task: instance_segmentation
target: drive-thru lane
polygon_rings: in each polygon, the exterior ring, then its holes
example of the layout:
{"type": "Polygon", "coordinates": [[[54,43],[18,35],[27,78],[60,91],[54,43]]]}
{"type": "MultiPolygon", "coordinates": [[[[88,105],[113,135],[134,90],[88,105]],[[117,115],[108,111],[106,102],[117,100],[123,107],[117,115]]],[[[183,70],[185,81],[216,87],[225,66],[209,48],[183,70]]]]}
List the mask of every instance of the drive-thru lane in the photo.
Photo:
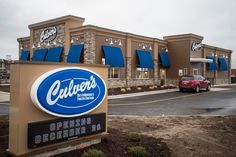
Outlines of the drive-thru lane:
{"type": "MultiPolygon", "coordinates": [[[[212,91],[208,92],[199,92],[201,93],[187,92],[183,93],[179,92],[172,92],[157,94],[152,94],[143,96],[139,96],[117,99],[110,99],[108,102],[109,115],[151,115],[149,116],[155,115],[236,115],[236,85],[232,86],[225,86],[220,87],[212,88],[212,91]]],[[[9,102],[10,101],[6,102],[2,101],[4,102],[0,102],[0,115],[7,115],[9,112],[9,102]]]]}
{"type": "Polygon", "coordinates": [[[137,97],[133,97],[120,99],[115,99],[109,100],[109,114],[116,115],[151,115],[149,116],[156,115],[236,115],[236,86],[223,86],[221,87],[214,88],[209,92],[199,92],[201,93],[187,92],[182,93],[180,92],[173,92],[162,94],[156,94],[137,97]]]}

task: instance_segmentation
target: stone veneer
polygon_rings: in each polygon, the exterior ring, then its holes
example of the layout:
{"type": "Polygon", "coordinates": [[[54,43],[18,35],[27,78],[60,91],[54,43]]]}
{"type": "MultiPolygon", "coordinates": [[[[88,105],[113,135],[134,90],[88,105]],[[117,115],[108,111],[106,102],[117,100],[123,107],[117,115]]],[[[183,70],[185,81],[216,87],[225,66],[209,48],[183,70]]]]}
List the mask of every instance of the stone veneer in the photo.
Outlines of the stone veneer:
{"type": "MultiPolygon", "coordinates": [[[[34,31],[33,37],[33,41],[35,48],[35,49],[48,48],[60,46],[63,46],[65,42],[65,26],[64,24],[58,25],[55,26],[57,30],[56,38],[49,42],[51,43],[49,46],[47,45],[49,41],[47,40],[45,40],[45,41],[41,43],[40,40],[40,36],[42,32],[43,31],[48,28],[46,28],[38,29],[34,31]],[[40,45],[40,47],[36,47],[38,46],[39,43],[40,45]],[[53,44],[52,43],[55,42],[55,45],[53,44]]],[[[50,28],[52,27],[47,27],[50,28]]]]}
{"type": "Polygon", "coordinates": [[[158,60],[154,60],[154,83],[157,84],[158,84],[158,60]]]}
{"type": "Polygon", "coordinates": [[[216,79],[216,84],[230,84],[230,83],[229,79],[216,79]]]}
{"type": "Polygon", "coordinates": [[[84,33],[84,63],[87,64],[95,64],[96,59],[95,58],[96,44],[95,39],[96,33],[91,31],[88,31],[84,33]]]}
{"type": "Polygon", "coordinates": [[[113,88],[119,88],[126,87],[126,81],[125,80],[115,79],[108,79],[108,89],[113,88]]]}
{"type": "Polygon", "coordinates": [[[166,81],[165,85],[171,85],[178,86],[179,80],[177,79],[166,79],[166,81]]]}
{"type": "Polygon", "coordinates": [[[132,70],[131,72],[132,66],[131,68],[132,62],[132,58],[128,57],[127,59],[126,57],[126,75],[127,87],[131,87],[131,82],[130,84],[131,80],[131,74],[132,70]]]}
{"type": "Polygon", "coordinates": [[[155,85],[155,83],[153,79],[134,79],[136,80],[131,80],[129,83],[129,85],[130,87],[135,86],[142,86],[155,85]]]}

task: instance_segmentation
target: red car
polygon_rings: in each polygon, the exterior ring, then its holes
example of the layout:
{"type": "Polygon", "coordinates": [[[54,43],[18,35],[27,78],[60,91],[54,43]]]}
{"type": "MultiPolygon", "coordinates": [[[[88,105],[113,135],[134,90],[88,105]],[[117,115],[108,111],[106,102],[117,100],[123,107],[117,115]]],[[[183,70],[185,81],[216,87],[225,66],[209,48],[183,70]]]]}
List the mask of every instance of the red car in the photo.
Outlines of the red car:
{"type": "Polygon", "coordinates": [[[211,86],[211,85],[210,81],[206,80],[203,76],[199,75],[195,75],[191,76],[184,76],[180,79],[179,84],[179,90],[182,92],[186,90],[195,90],[193,91],[198,92],[203,89],[204,89],[208,91],[210,90],[211,86]]]}

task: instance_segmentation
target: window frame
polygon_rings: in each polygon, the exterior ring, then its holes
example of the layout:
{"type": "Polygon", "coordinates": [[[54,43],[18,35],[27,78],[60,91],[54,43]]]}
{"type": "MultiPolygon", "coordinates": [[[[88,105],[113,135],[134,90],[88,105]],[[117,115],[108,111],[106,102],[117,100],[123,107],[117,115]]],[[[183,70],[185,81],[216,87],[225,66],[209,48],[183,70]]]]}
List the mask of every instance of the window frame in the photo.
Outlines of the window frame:
{"type": "Polygon", "coordinates": [[[108,79],[120,79],[120,78],[121,74],[120,76],[121,71],[120,68],[114,67],[110,68],[108,68],[108,79]],[[116,68],[118,70],[118,74],[117,72],[118,77],[114,77],[115,76],[115,72],[116,68]],[[112,70],[112,74],[111,72],[112,70]],[[113,77],[111,77],[112,75],[113,77]]]}
{"type": "Polygon", "coordinates": [[[150,77],[150,72],[148,68],[143,68],[137,67],[136,70],[136,79],[140,80],[143,79],[149,79],[150,77]],[[142,73],[144,73],[147,72],[147,77],[142,77],[144,76],[146,75],[142,73]],[[140,75],[141,77],[138,77],[138,72],[140,72],[140,75]],[[139,69],[140,69],[140,70],[139,71],[139,69]]]}

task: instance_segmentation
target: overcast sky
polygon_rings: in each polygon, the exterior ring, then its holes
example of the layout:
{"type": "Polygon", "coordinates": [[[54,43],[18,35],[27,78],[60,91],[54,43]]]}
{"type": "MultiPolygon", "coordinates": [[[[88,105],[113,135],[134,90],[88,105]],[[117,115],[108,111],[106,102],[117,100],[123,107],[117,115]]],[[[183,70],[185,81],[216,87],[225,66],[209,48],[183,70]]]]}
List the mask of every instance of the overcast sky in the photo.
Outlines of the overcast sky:
{"type": "Polygon", "coordinates": [[[236,69],[236,0],[36,0],[0,0],[0,44],[0,58],[5,58],[6,54],[11,54],[15,60],[18,58],[18,46],[16,38],[20,37],[29,36],[28,25],[42,21],[70,14],[73,15],[83,17],[85,18],[85,24],[90,24],[113,29],[161,39],[163,36],[180,34],[193,33],[204,37],[203,43],[232,50],[234,51],[232,65],[236,69]]]}

